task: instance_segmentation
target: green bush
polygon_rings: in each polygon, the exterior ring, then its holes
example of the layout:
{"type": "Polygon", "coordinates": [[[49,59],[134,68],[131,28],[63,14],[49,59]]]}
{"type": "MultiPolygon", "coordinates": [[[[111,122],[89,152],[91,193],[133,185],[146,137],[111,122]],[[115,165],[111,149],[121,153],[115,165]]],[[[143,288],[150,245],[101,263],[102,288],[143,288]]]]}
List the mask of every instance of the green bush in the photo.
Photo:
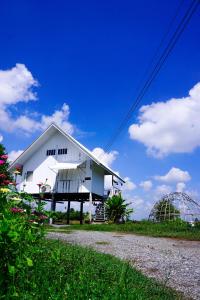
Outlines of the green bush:
{"type": "MultiPolygon", "coordinates": [[[[8,171],[8,157],[5,152],[5,148],[0,143],[0,299],[11,299],[17,297],[19,293],[17,287],[17,283],[20,277],[27,275],[27,268],[29,273],[35,262],[33,261],[31,253],[35,253],[37,244],[42,238],[44,234],[44,228],[43,224],[48,217],[43,213],[43,205],[40,201],[36,202],[30,195],[23,193],[18,193],[15,188],[16,183],[10,175],[8,171]]],[[[21,172],[18,168],[15,171],[16,176],[21,172]]]]}
{"type": "Polygon", "coordinates": [[[17,296],[18,292],[16,288],[16,283],[28,267],[32,267],[34,263],[30,257],[30,253],[35,251],[35,247],[42,238],[44,234],[44,228],[43,223],[47,218],[43,213],[43,203],[35,203],[35,201],[27,195],[18,193],[14,193],[5,188],[0,188],[0,201],[5,204],[1,207],[0,218],[0,258],[0,297],[17,296]]]}
{"type": "Polygon", "coordinates": [[[129,216],[133,211],[134,210],[127,207],[131,204],[130,203],[126,203],[126,200],[122,198],[121,194],[118,195],[115,195],[110,198],[107,199],[105,203],[105,205],[106,215],[109,221],[115,223],[119,223],[120,221],[124,222],[123,221],[127,220],[129,216]]]}
{"type": "MultiPolygon", "coordinates": [[[[53,222],[57,222],[66,223],[67,219],[67,212],[56,211],[54,212],[48,212],[49,216],[53,219],[53,222]]],[[[70,210],[70,220],[78,220],[79,222],[80,218],[80,212],[75,210],[72,207],[70,210]]],[[[88,217],[88,213],[83,213],[83,217],[85,221],[88,217]]]]}

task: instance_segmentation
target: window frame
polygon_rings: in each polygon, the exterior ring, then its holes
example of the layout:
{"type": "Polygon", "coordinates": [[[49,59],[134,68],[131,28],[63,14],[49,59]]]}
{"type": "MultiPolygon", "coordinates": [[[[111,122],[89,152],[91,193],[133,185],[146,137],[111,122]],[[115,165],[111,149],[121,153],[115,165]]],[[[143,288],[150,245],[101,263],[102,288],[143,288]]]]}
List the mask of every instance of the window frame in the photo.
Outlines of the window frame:
{"type": "Polygon", "coordinates": [[[58,151],[58,155],[66,155],[68,152],[68,148],[59,148],[58,151]]]}
{"type": "Polygon", "coordinates": [[[35,172],[31,171],[26,171],[25,176],[25,182],[33,182],[33,173],[35,172]]]}
{"type": "Polygon", "coordinates": [[[47,149],[46,152],[46,156],[55,156],[56,154],[56,149],[47,149]]]}

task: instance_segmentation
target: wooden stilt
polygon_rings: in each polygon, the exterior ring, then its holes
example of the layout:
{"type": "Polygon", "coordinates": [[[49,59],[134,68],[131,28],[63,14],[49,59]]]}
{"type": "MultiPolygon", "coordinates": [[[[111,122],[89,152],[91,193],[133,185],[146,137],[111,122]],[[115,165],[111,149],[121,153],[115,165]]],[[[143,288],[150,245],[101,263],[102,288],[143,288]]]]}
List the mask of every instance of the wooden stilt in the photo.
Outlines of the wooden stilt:
{"type": "Polygon", "coordinates": [[[80,223],[82,226],[83,222],[83,201],[81,201],[80,204],[80,223]]]}
{"type": "Polygon", "coordinates": [[[90,193],[89,196],[89,220],[91,224],[92,222],[92,193],[90,193]]]}
{"type": "Polygon", "coordinates": [[[56,202],[53,195],[52,196],[51,209],[51,211],[55,211],[56,209],[56,202]]]}
{"type": "Polygon", "coordinates": [[[69,226],[70,220],[70,202],[68,199],[68,203],[67,214],[67,223],[69,226]]]}

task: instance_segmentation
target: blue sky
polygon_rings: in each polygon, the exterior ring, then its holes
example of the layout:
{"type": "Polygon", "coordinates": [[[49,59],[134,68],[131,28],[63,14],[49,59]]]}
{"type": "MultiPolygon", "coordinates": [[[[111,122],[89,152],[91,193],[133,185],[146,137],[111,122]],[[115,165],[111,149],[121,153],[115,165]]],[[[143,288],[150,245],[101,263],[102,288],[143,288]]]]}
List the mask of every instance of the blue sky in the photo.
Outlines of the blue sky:
{"type": "MultiPolygon", "coordinates": [[[[1,3],[0,18],[0,35],[1,39],[0,56],[0,118],[1,124],[0,133],[8,152],[22,150],[31,143],[52,120],[57,121],[91,150],[97,147],[103,148],[134,100],[137,94],[137,87],[144,72],[167,28],[178,6],[180,1],[61,1],[5,1],[1,3]]],[[[128,200],[132,201],[136,211],[135,218],[146,216],[151,206],[164,192],[183,189],[199,200],[200,186],[199,174],[200,152],[200,121],[197,116],[200,111],[200,90],[198,84],[200,80],[200,43],[199,39],[200,29],[200,10],[198,10],[145,97],[141,105],[149,105],[146,109],[146,114],[138,109],[132,116],[129,122],[112,147],[110,155],[106,158],[110,166],[124,177],[130,178],[124,193],[128,200]],[[189,92],[195,85],[194,92],[190,98],[186,98],[189,92]],[[168,177],[154,177],[168,174],[168,177]],[[154,108],[151,103],[158,103],[154,108]],[[170,102],[173,97],[178,100],[170,102]],[[144,181],[152,182],[146,183],[144,191],[144,181]]],[[[179,17],[185,12],[191,1],[184,0],[179,17]]]]}

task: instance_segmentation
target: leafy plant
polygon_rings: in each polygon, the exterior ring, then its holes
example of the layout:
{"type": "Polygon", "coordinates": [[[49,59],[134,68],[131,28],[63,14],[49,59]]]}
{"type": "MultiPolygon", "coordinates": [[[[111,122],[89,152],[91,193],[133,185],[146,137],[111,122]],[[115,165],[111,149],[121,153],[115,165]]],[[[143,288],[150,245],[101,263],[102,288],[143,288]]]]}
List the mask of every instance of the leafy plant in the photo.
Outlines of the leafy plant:
{"type": "Polygon", "coordinates": [[[126,200],[122,198],[121,194],[119,195],[115,195],[108,199],[105,203],[105,207],[106,213],[108,220],[115,223],[119,223],[121,219],[123,222],[133,211],[134,210],[127,207],[131,204],[130,203],[126,203],[126,200]]]}
{"type": "MultiPolygon", "coordinates": [[[[18,291],[16,287],[20,276],[29,269],[29,273],[34,263],[30,253],[35,251],[35,247],[42,238],[44,234],[44,228],[43,224],[47,217],[43,211],[43,203],[38,202],[29,195],[24,193],[19,193],[14,189],[11,188],[10,181],[11,178],[8,171],[7,155],[2,154],[0,162],[0,173],[4,179],[1,183],[0,190],[0,270],[0,298],[10,299],[18,296],[18,291]]],[[[1,145],[0,150],[4,149],[1,145]]]]}

